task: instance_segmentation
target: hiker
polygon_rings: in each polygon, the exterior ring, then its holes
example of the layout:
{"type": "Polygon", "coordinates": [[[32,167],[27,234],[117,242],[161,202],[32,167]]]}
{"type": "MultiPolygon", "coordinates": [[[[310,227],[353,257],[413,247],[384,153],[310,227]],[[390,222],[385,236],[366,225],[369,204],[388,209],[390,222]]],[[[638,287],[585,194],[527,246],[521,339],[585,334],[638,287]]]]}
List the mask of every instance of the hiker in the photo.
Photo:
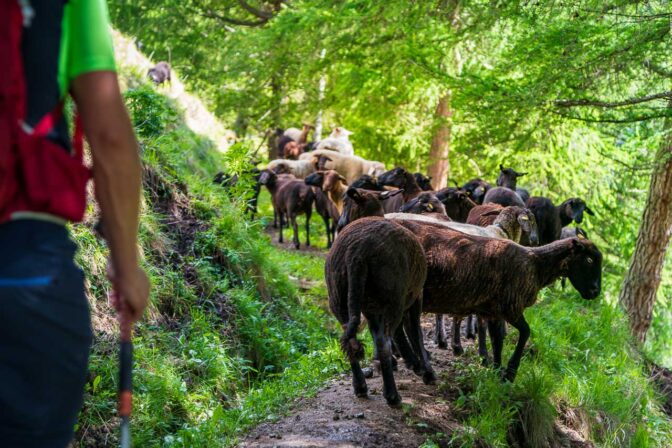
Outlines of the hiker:
{"type": "Polygon", "coordinates": [[[141,176],[137,142],[119,91],[105,0],[0,0],[0,59],[5,64],[0,74],[0,249],[0,418],[0,445],[11,447],[67,447],[82,404],[92,332],[82,270],[74,264],[75,245],[69,238],[66,222],[82,221],[86,204],[86,185],[90,172],[82,161],[82,130],[91,146],[93,180],[110,252],[109,276],[118,297],[114,304],[124,320],[138,321],[147,305],[150,284],[138,263],[137,238],[141,176]],[[78,121],[71,141],[62,104],[69,93],[74,100],[78,121]]]}

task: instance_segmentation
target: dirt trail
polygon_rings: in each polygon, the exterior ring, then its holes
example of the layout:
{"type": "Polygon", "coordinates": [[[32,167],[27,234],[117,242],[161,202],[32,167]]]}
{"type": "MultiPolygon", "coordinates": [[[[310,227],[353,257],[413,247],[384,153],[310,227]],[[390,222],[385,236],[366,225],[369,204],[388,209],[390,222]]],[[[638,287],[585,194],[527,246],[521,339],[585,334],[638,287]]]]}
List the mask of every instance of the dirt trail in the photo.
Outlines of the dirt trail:
{"type": "MultiPolygon", "coordinates": [[[[350,373],[344,374],[332,380],[314,397],[300,401],[290,415],[274,423],[262,424],[252,431],[240,446],[249,447],[418,447],[431,436],[439,432],[448,433],[460,426],[454,416],[451,402],[438,389],[436,385],[423,385],[422,380],[400,363],[395,379],[403,401],[402,409],[389,407],[382,396],[382,379],[378,371],[374,371],[374,377],[367,380],[370,397],[363,399],[355,397],[352,390],[350,373]]],[[[426,333],[426,344],[432,355],[432,363],[437,373],[446,370],[452,359],[452,351],[438,349],[426,333]]],[[[423,328],[427,334],[433,327],[433,320],[426,316],[423,320],[423,328]]],[[[470,345],[470,341],[465,343],[465,348],[470,345]]]]}

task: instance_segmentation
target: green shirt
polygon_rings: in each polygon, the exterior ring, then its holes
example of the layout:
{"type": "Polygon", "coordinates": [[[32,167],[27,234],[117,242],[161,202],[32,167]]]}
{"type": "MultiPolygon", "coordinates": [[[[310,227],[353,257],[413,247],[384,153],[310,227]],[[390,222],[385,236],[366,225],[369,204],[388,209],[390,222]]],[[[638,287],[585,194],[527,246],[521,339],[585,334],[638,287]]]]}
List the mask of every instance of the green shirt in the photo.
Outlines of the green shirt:
{"type": "Polygon", "coordinates": [[[64,11],[62,27],[61,47],[59,61],[58,80],[61,96],[65,95],[69,89],[71,83],[77,76],[94,71],[116,71],[108,11],[105,0],[69,0],[64,11]]]}

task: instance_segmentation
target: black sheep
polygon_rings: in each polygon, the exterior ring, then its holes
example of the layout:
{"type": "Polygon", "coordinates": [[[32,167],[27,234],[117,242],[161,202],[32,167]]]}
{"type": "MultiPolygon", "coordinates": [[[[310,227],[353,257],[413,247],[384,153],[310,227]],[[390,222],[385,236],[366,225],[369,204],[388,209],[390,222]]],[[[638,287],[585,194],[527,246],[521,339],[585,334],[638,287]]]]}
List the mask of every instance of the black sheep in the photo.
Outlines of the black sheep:
{"type": "Polygon", "coordinates": [[[461,190],[465,191],[471,200],[472,199],[477,205],[483,204],[483,200],[487,192],[491,187],[491,185],[479,178],[476,178],[469,181],[462,186],[461,190]]]}
{"type": "Polygon", "coordinates": [[[589,208],[583,200],[579,198],[571,198],[556,207],[551,200],[545,197],[531,197],[527,202],[527,206],[535,215],[539,232],[540,244],[548,244],[561,238],[562,228],[568,225],[573,221],[580,224],[583,220],[583,211],[590,215],[594,215],[593,211],[589,208]]]}

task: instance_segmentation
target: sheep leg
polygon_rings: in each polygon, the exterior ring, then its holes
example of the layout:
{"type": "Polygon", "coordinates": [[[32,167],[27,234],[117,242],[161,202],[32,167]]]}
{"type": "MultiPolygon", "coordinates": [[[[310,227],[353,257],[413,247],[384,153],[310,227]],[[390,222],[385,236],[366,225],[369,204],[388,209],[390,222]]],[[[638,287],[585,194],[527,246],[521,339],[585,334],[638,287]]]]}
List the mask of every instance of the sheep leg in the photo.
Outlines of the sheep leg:
{"type": "Polygon", "coordinates": [[[475,325],[475,316],[472,314],[467,317],[467,331],[466,335],[467,339],[475,339],[475,333],[474,329],[475,325]]]}
{"type": "Polygon", "coordinates": [[[502,329],[503,320],[497,319],[490,319],[486,322],[488,323],[488,333],[489,331],[492,346],[493,356],[493,365],[495,369],[501,369],[501,364],[502,354],[504,335],[502,329]]]}
{"type": "Polygon", "coordinates": [[[462,319],[453,317],[453,327],[452,342],[451,346],[454,355],[458,356],[463,355],[464,351],[461,344],[461,327],[462,319]]]}
{"type": "Polygon", "coordinates": [[[332,243],[331,236],[331,232],[330,221],[329,217],[322,216],[323,221],[325,226],[327,239],[327,249],[331,248],[332,243]]]}
{"type": "Polygon", "coordinates": [[[444,319],[442,314],[435,314],[436,321],[435,330],[435,341],[438,347],[442,349],[447,349],[447,343],[445,330],[444,323],[444,319]]]}
{"type": "Polygon", "coordinates": [[[409,343],[405,333],[403,325],[399,325],[395,331],[394,340],[399,351],[405,362],[406,367],[412,370],[418,374],[420,367],[420,360],[413,351],[413,350],[409,343]]]}
{"type": "Polygon", "coordinates": [[[312,212],[310,208],[306,210],[306,219],[305,223],[306,233],[306,246],[309,247],[310,245],[310,221],[312,212]]]}
{"type": "Polygon", "coordinates": [[[293,241],[295,249],[299,249],[300,245],[298,233],[298,227],[297,218],[295,214],[290,214],[289,219],[291,223],[293,231],[293,241]]]}
{"type": "Polygon", "coordinates": [[[436,377],[431,365],[429,355],[424,345],[423,336],[420,320],[421,320],[421,300],[416,300],[406,313],[405,323],[407,327],[407,331],[410,342],[414,351],[420,358],[422,370],[422,376],[424,384],[434,384],[436,381],[436,377]]]}
{"type": "Polygon", "coordinates": [[[397,390],[394,378],[391,359],[392,355],[391,350],[391,340],[385,333],[385,325],[381,316],[376,316],[366,315],[368,322],[370,331],[377,347],[380,358],[381,370],[383,381],[383,395],[389,406],[398,406],[401,402],[401,398],[397,390]]]}
{"type": "Polygon", "coordinates": [[[519,332],[519,337],[514,351],[508,363],[504,377],[505,380],[512,382],[515,378],[526,343],[530,335],[530,328],[523,315],[521,315],[516,321],[510,322],[519,332]]]}
{"type": "Polygon", "coordinates": [[[482,365],[486,366],[490,364],[490,360],[488,356],[488,353],[486,341],[486,320],[478,316],[477,334],[478,332],[478,351],[482,361],[482,365]]]}
{"type": "Polygon", "coordinates": [[[279,222],[279,243],[283,243],[283,216],[282,212],[278,212],[279,222]]]}
{"type": "Polygon", "coordinates": [[[365,377],[360,365],[359,361],[355,360],[351,360],[350,363],[352,374],[353,376],[352,381],[354,392],[357,397],[364,398],[368,397],[368,387],[366,383],[365,377]]]}

